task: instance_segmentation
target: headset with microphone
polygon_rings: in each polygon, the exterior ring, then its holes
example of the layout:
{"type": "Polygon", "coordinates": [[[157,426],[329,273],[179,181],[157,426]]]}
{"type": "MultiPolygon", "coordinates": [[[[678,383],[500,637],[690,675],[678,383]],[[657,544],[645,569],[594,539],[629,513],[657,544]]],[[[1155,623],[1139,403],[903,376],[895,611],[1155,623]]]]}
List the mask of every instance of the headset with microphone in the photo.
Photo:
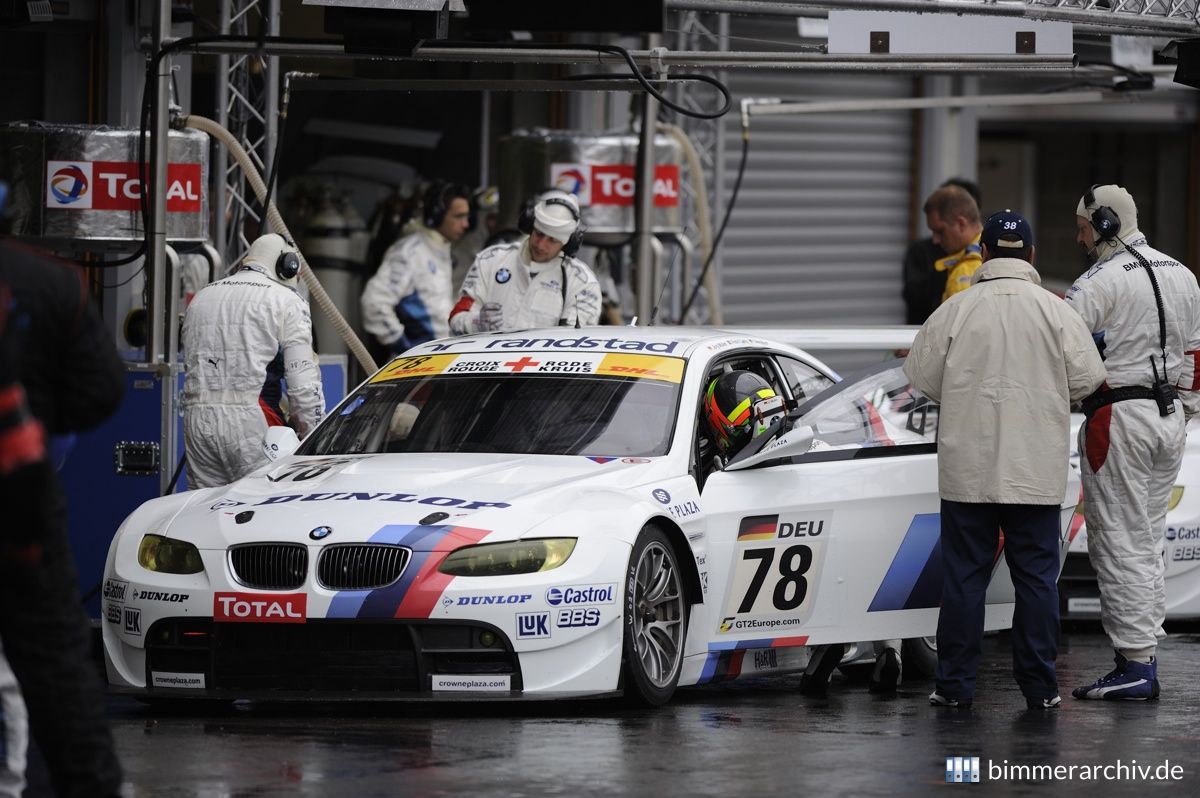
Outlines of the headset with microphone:
{"type": "Polygon", "coordinates": [[[470,205],[471,193],[466,187],[439,180],[430,185],[424,194],[422,200],[423,223],[430,229],[437,229],[442,225],[451,203],[455,198],[464,198],[470,205]]]}
{"type": "Polygon", "coordinates": [[[1121,228],[1121,221],[1119,216],[1111,207],[1097,204],[1094,194],[1095,189],[1101,184],[1093,184],[1084,195],[1084,210],[1091,209],[1090,222],[1100,241],[1111,241],[1117,237],[1121,228]]]}
{"type": "MultiPolygon", "coordinates": [[[[281,281],[287,281],[291,280],[297,276],[301,267],[301,263],[297,253],[289,249],[286,249],[281,252],[276,261],[275,266],[275,273],[281,281]]],[[[291,242],[287,242],[289,246],[294,246],[291,242]]]]}
{"type": "Polygon", "coordinates": [[[528,235],[533,232],[535,220],[534,209],[540,202],[549,205],[556,205],[567,208],[577,226],[563,245],[562,254],[572,258],[579,250],[583,243],[584,228],[581,222],[580,213],[574,204],[563,198],[555,196],[551,196],[541,200],[536,197],[527,199],[520,211],[517,222],[517,228],[522,233],[528,235]]]}

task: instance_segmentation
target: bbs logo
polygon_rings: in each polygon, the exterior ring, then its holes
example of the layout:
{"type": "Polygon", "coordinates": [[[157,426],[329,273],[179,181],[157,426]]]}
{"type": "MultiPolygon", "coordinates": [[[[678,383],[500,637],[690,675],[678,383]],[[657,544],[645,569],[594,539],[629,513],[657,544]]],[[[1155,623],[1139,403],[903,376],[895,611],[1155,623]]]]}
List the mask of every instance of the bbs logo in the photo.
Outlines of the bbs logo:
{"type": "Polygon", "coordinates": [[[584,608],[564,609],[559,611],[556,621],[556,626],[560,628],[594,627],[599,624],[600,616],[600,609],[594,608],[584,608]]]}

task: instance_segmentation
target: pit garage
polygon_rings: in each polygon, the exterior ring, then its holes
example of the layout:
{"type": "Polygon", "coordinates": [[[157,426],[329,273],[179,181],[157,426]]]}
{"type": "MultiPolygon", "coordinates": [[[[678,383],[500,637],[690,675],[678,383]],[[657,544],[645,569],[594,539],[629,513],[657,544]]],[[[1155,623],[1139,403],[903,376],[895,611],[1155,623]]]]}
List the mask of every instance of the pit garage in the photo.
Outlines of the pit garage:
{"type": "MultiPolygon", "coordinates": [[[[1043,286],[1062,295],[1085,270],[1073,223],[1076,202],[1095,183],[1127,186],[1149,241],[1194,270],[1200,261],[1200,7],[1195,0],[1132,3],[1095,0],[616,0],[592,6],[543,0],[47,0],[0,3],[0,205],[4,239],[74,264],[123,363],[125,396],[109,419],[50,446],[67,507],[66,529],[125,795],[460,795],[712,793],[819,788],[858,794],[926,794],[931,783],[994,781],[1126,794],[1197,779],[1188,711],[1200,676],[1200,455],[1189,445],[1163,528],[1168,602],[1161,699],[1152,704],[1072,701],[1067,694],[1111,659],[1081,517],[1076,462],[1062,506],[1060,711],[1028,712],[1011,675],[1012,580],[1001,564],[990,583],[979,697],[961,713],[930,706],[939,601],[936,405],[911,395],[897,367],[916,331],[901,265],[910,242],[929,236],[924,200],[950,177],[977,183],[980,211],[1020,210],[1036,230],[1043,286]],[[255,240],[274,232],[293,248],[328,418],[309,435],[272,426],[259,470],[227,486],[203,487],[185,458],[185,316],[198,293],[242,267],[255,240]],[[449,305],[460,302],[481,251],[529,244],[536,205],[557,190],[573,202],[572,251],[596,275],[598,323],[385,343],[370,327],[362,295],[399,240],[443,225],[447,187],[460,188],[470,221],[447,247],[449,305]],[[714,462],[701,422],[707,383],[732,370],[757,374],[792,412],[762,453],[714,462]],[[878,692],[878,640],[904,640],[899,686],[878,692]],[[820,651],[845,646],[824,689],[810,689],[820,651]]],[[[51,795],[61,781],[34,733],[19,795],[51,795]]]]}

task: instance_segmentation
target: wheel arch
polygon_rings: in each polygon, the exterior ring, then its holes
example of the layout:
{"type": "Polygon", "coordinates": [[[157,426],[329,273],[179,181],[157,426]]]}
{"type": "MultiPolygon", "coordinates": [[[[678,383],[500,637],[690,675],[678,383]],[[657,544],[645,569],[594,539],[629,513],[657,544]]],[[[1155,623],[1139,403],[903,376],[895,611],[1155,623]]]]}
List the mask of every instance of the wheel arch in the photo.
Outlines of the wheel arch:
{"type": "Polygon", "coordinates": [[[646,523],[657,527],[666,535],[676,556],[677,562],[684,580],[684,586],[687,600],[689,605],[703,603],[703,593],[695,557],[688,542],[687,537],[679,526],[668,517],[659,515],[651,518],[646,523]]]}

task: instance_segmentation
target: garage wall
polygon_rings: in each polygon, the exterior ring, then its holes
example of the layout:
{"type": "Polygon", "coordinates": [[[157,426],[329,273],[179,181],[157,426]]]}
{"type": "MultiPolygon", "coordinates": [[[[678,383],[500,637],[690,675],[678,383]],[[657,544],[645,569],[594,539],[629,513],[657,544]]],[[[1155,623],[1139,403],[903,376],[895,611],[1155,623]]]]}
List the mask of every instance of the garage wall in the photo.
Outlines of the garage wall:
{"type": "MultiPolygon", "coordinates": [[[[876,324],[904,322],[899,268],[908,239],[912,141],[911,113],[866,113],[752,118],[749,157],[740,193],[721,247],[721,282],[725,319],[728,324],[876,324]]],[[[728,71],[727,82],[736,102],[743,97],[782,97],[788,101],[911,96],[912,78],[898,75],[836,75],[758,70],[728,71]]],[[[730,50],[782,50],[799,43],[793,23],[776,18],[756,19],[736,16],[731,18],[730,50]]],[[[735,110],[726,116],[724,167],[725,203],[735,182],[741,149],[741,120],[735,110]]]]}

